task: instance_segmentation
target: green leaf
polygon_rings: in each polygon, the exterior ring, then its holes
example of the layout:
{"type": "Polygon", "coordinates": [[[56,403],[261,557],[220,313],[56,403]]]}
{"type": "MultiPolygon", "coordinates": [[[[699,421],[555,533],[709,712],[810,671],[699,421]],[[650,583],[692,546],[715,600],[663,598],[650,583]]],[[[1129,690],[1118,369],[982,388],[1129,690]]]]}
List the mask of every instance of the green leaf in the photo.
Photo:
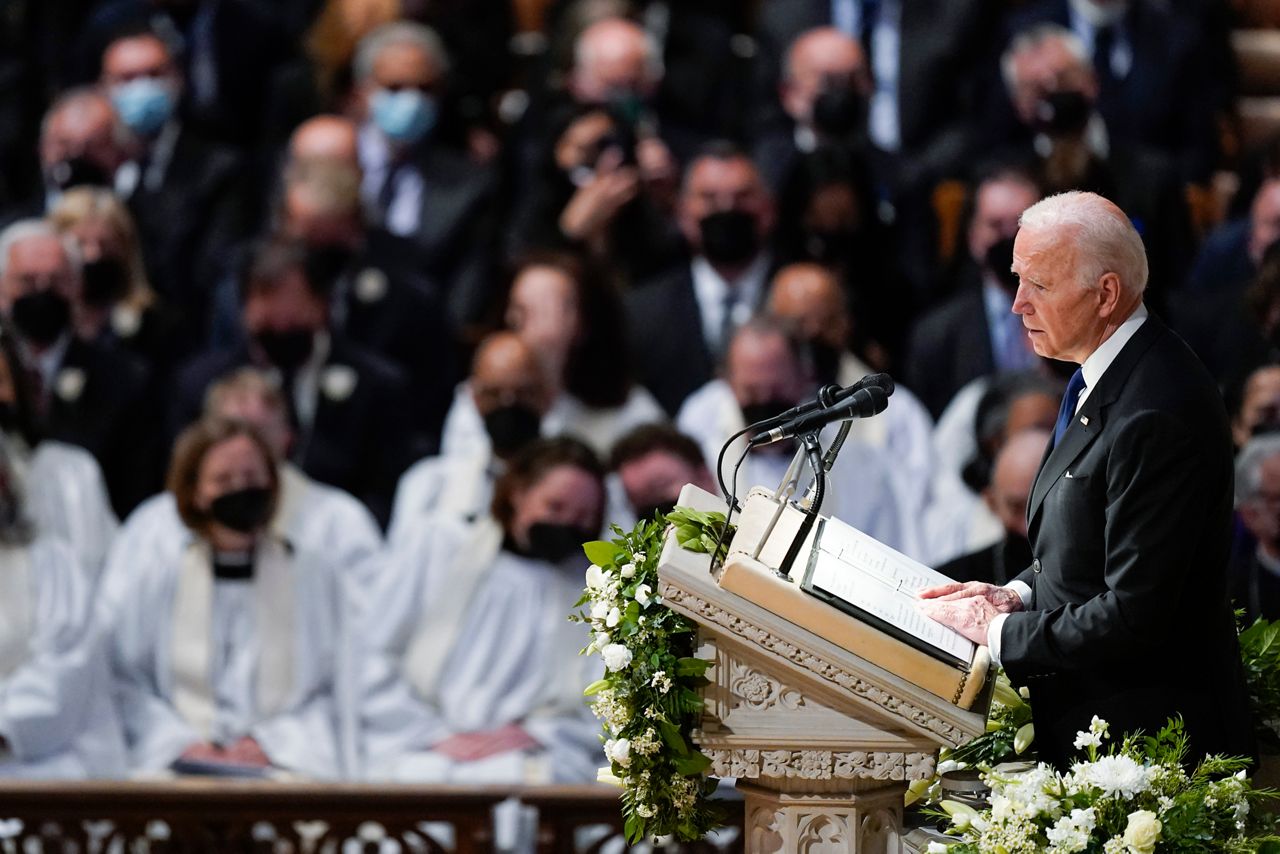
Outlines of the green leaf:
{"type": "Polygon", "coordinates": [[[698,677],[704,676],[706,672],[714,663],[713,661],[691,657],[677,659],[675,671],[676,675],[698,677]]]}
{"type": "Polygon", "coordinates": [[[667,721],[659,720],[655,722],[664,742],[680,757],[685,757],[689,755],[689,748],[679,729],[667,721]]]}
{"type": "Polygon", "coordinates": [[[609,679],[600,679],[588,685],[584,692],[584,696],[592,696],[598,693],[605,688],[609,686],[609,679]]]}
{"type": "Polygon", "coordinates": [[[583,550],[587,558],[594,564],[603,567],[614,564],[619,552],[617,546],[607,541],[592,541],[583,544],[583,550]]]}
{"type": "Polygon", "coordinates": [[[676,759],[673,764],[678,773],[684,776],[703,775],[711,766],[711,759],[700,752],[695,752],[689,756],[676,759]]]}

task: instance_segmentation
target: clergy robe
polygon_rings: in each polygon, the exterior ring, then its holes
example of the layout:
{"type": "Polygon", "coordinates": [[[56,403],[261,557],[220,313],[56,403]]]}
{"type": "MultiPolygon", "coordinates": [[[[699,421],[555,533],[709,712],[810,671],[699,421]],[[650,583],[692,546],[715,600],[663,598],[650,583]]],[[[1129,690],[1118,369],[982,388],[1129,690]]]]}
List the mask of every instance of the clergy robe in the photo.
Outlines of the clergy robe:
{"type": "Polygon", "coordinates": [[[342,575],[328,556],[294,549],[275,536],[264,536],[259,543],[251,580],[214,579],[209,545],[191,535],[178,551],[138,553],[126,571],[113,571],[103,579],[102,612],[111,630],[114,684],[125,726],[131,770],[149,771],[167,768],[191,745],[200,741],[229,744],[246,735],[255,738],[274,766],[322,779],[340,776],[351,757],[349,735],[338,724],[336,695],[342,688],[347,609],[342,575]]]}
{"type": "Polygon", "coordinates": [[[76,778],[120,776],[126,768],[120,721],[113,702],[104,646],[90,604],[89,582],[69,545],[43,536],[27,546],[0,546],[0,733],[10,746],[0,750],[0,778],[76,778]]]}
{"type": "Polygon", "coordinates": [[[53,440],[44,440],[31,450],[20,442],[12,442],[11,460],[29,517],[41,534],[61,539],[74,550],[79,565],[86,571],[91,582],[95,582],[103,566],[119,525],[111,505],[101,469],[93,455],[79,447],[53,440]]]}
{"type": "MultiPolygon", "coordinates": [[[[631,390],[626,401],[620,407],[604,408],[590,407],[567,392],[562,392],[542,420],[541,432],[544,437],[570,436],[588,444],[602,460],[607,458],[617,440],[638,426],[668,421],[666,413],[646,389],[636,384],[631,390]]],[[[445,418],[441,443],[441,454],[446,455],[471,451],[491,454],[491,446],[482,418],[475,406],[469,383],[463,382],[456,389],[453,402],[445,418]]]]}
{"type": "MultiPolygon", "coordinates": [[[[900,485],[890,474],[891,457],[851,436],[844,445],[829,475],[824,500],[819,512],[823,515],[837,518],[880,541],[913,557],[919,554],[919,533],[899,491],[900,485]]],[[[688,397],[677,416],[676,427],[697,441],[713,472],[720,449],[729,436],[746,426],[738,403],[729,385],[724,380],[713,380],[688,397]]],[[[747,456],[738,475],[737,494],[741,500],[752,486],[777,487],[792,459],[793,447],[788,444],[782,452],[777,445],[755,450],[747,456]]],[[[732,490],[733,468],[747,443],[739,439],[725,456],[725,486],[732,490]]],[[[823,429],[821,436],[824,450],[836,435],[836,424],[823,429]]],[[[801,488],[805,488],[812,478],[807,462],[802,470],[801,488]]]]}
{"type": "Polygon", "coordinates": [[[581,690],[603,672],[596,659],[577,654],[588,640],[584,627],[566,620],[581,592],[586,558],[571,558],[561,566],[522,557],[502,549],[502,530],[490,517],[468,525],[455,518],[437,516],[415,528],[411,536],[386,553],[387,567],[376,573],[361,607],[362,618],[354,636],[361,644],[360,716],[366,777],[379,780],[487,783],[590,783],[603,760],[598,725],[590,713],[581,690]],[[520,724],[539,744],[538,749],[507,752],[472,762],[457,762],[430,748],[453,734],[494,729],[509,724],[520,724]]]}
{"type": "MultiPolygon", "coordinates": [[[[324,555],[338,567],[349,568],[361,565],[381,547],[381,536],[375,519],[362,503],[344,491],[313,480],[290,462],[280,465],[281,501],[271,528],[281,538],[300,550],[324,555]]],[[[161,554],[176,555],[189,539],[189,532],[179,516],[173,494],[165,492],[147,499],[125,520],[109,558],[107,573],[130,572],[139,555],[161,554]]]]}
{"type": "Polygon", "coordinates": [[[445,514],[470,522],[487,515],[493,495],[494,484],[501,465],[487,450],[483,452],[471,450],[453,454],[427,457],[415,463],[401,477],[397,485],[387,537],[388,542],[394,545],[412,535],[413,529],[432,515],[445,514]]]}

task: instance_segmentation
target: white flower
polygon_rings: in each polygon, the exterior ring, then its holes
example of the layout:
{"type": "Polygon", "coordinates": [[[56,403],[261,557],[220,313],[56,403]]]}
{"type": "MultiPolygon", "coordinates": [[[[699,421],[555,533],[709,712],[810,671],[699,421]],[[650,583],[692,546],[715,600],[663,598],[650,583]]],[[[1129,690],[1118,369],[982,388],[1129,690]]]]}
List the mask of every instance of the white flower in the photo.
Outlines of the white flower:
{"type": "Polygon", "coordinates": [[[1092,718],[1090,726],[1090,732],[1102,736],[1106,736],[1109,729],[1109,723],[1095,715],[1092,718]]]}
{"type": "Polygon", "coordinates": [[[932,841],[928,843],[927,854],[945,854],[949,850],[949,846],[940,842],[932,841]]]}
{"type": "Polygon", "coordinates": [[[936,770],[936,774],[941,775],[956,770],[960,770],[967,767],[967,763],[962,762],[951,759],[947,759],[938,763],[936,770]]]}
{"type": "Polygon", "coordinates": [[[1153,812],[1146,810],[1140,810],[1132,813],[1128,816],[1128,823],[1123,838],[1131,854],[1152,854],[1158,841],[1161,837],[1162,824],[1153,812]]]}
{"type": "Polygon", "coordinates": [[[620,575],[624,578],[630,578],[634,576],[636,571],[635,563],[628,562],[620,567],[620,575]]]}
{"type": "Polygon", "coordinates": [[[1149,771],[1127,755],[1103,756],[1094,762],[1076,764],[1069,775],[1075,782],[1096,787],[1102,790],[1104,796],[1121,795],[1126,798],[1132,798],[1146,791],[1149,786],[1149,771]]]}
{"type": "Polygon", "coordinates": [[[621,618],[620,610],[616,607],[612,607],[608,612],[605,618],[605,623],[607,627],[612,628],[617,626],[621,618]]]}
{"type": "Polygon", "coordinates": [[[345,365],[331,365],[324,370],[320,381],[321,389],[326,397],[335,402],[342,402],[349,398],[355,389],[358,381],[358,375],[354,369],[345,365]]]}
{"type": "Polygon", "coordinates": [[[1083,750],[1089,747],[1099,747],[1102,741],[1102,737],[1100,733],[1092,732],[1078,731],[1074,743],[1074,747],[1078,750],[1083,750]]]}
{"type": "Polygon", "coordinates": [[[663,671],[656,671],[651,680],[651,685],[661,693],[667,693],[671,688],[673,684],[669,676],[663,671]]]}
{"type": "Polygon", "coordinates": [[[634,595],[636,600],[642,607],[646,607],[650,601],[652,590],[650,585],[641,583],[635,590],[634,595]]]}
{"type": "Polygon", "coordinates": [[[87,377],[84,370],[74,367],[67,367],[60,371],[56,377],[54,390],[58,397],[69,403],[75,402],[83,392],[87,377]]]}
{"type": "Polygon", "coordinates": [[[606,632],[597,632],[594,637],[594,641],[595,645],[598,649],[602,649],[611,642],[611,636],[606,632]]]}
{"type": "Polygon", "coordinates": [[[624,768],[629,766],[631,759],[631,747],[629,739],[621,738],[621,739],[606,741],[605,750],[611,761],[624,768]]]}
{"type": "Polygon", "coordinates": [[[597,774],[597,782],[619,787],[621,788],[625,785],[623,781],[612,773],[611,767],[606,766],[598,769],[597,774]]]}
{"type": "Polygon", "coordinates": [[[598,601],[593,604],[591,611],[591,618],[595,620],[604,620],[607,616],[609,612],[609,607],[608,602],[598,601]]]}
{"type": "Polygon", "coordinates": [[[636,564],[642,564],[646,558],[646,554],[642,552],[638,552],[633,555],[632,561],[636,564]]]}
{"type": "Polygon", "coordinates": [[[1069,815],[1064,815],[1051,827],[1046,830],[1046,836],[1051,845],[1050,851],[1059,852],[1078,852],[1087,848],[1093,830],[1096,825],[1096,813],[1092,807],[1087,809],[1073,809],[1069,815]]]}
{"type": "Polygon", "coordinates": [[[632,652],[623,645],[614,643],[606,646],[600,651],[607,670],[615,672],[625,668],[632,662],[632,652]]]}
{"type": "Polygon", "coordinates": [[[604,571],[600,566],[593,564],[586,569],[585,582],[588,589],[595,591],[603,589],[606,583],[604,571]]]}

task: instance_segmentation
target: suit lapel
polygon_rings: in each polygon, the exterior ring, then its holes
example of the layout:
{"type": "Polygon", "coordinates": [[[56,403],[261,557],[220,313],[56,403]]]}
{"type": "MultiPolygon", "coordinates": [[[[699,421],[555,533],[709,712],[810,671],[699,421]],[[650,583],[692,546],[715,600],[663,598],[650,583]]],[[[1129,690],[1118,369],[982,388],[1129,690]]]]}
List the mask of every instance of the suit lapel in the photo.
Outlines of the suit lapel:
{"type": "Polygon", "coordinates": [[[1149,315],[1145,322],[1125,345],[1099,381],[1097,388],[1090,392],[1080,409],[1063,434],[1061,441],[1048,450],[1034,484],[1028,506],[1028,526],[1030,530],[1049,491],[1070,465],[1103,432],[1106,422],[1106,410],[1118,397],[1135,365],[1166,328],[1155,315],[1149,315]]]}

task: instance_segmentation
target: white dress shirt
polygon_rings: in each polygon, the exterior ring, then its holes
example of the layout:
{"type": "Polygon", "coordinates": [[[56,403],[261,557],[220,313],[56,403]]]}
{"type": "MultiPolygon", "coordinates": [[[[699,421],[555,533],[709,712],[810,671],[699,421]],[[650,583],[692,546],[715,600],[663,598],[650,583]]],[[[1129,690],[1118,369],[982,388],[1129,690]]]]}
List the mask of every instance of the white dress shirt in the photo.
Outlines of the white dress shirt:
{"type": "Polygon", "coordinates": [[[768,253],[760,253],[734,283],[727,282],[704,257],[699,256],[693,260],[691,267],[695,298],[698,304],[704,339],[712,352],[722,351],[728,342],[719,341],[725,325],[724,310],[731,293],[733,293],[731,322],[734,329],[750,320],[761,301],[770,264],[768,253]]]}

